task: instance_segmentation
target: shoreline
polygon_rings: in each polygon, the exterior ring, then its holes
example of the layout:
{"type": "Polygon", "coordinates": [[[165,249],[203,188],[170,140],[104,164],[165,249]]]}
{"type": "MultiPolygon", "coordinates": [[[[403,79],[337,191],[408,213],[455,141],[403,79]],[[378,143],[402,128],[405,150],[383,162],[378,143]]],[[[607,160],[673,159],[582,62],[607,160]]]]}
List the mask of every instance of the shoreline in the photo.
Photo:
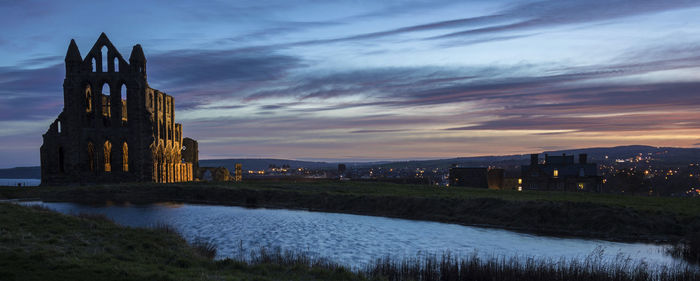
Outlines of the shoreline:
{"type": "Polygon", "coordinates": [[[599,240],[612,242],[629,243],[643,243],[659,245],[672,246],[675,241],[671,240],[655,239],[650,237],[644,238],[635,237],[627,239],[619,237],[602,238],[596,234],[586,235],[580,235],[563,232],[556,230],[542,230],[536,231],[526,228],[504,226],[488,224],[472,224],[456,222],[421,219],[414,219],[397,216],[391,216],[369,213],[356,212],[348,211],[342,212],[320,209],[313,209],[301,207],[290,207],[279,205],[266,205],[248,206],[240,204],[210,201],[202,201],[183,199],[179,200],[175,199],[165,201],[143,202],[135,203],[127,201],[117,201],[109,200],[102,202],[91,202],[89,203],[76,201],[56,200],[42,200],[39,198],[18,198],[11,201],[6,201],[0,200],[0,203],[5,202],[27,202],[38,201],[48,203],[69,203],[100,206],[108,204],[127,205],[147,205],[163,203],[187,204],[209,206],[223,206],[238,207],[252,209],[290,210],[329,213],[357,215],[416,221],[432,222],[490,229],[497,229],[531,235],[548,237],[570,239],[599,240]]]}
{"type": "MultiPolygon", "coordinates": [[[[330,182],[325,184],[336,186],[334,190],[303,183],[243,184],[217,184],[201,183],[179,184],[149,184],[72,187],[0,188],[0,198],[54,202],[67,202],[87,204],[103,204],[109,202],[139,204],[166,202],[279,209],[303,210],[308,211],[351,214],[437,222],[505,230],[528,234],[566,238],[593,239],[617,242],[635,242],[661,244],[672,244],[700,228],[700,217],[656,211],[639,210],[632,208],[585,202],[534,200],[509,200],[485,197],[442,197],[394,194],[382,194],[352,193],[358,184],[350,185],[330,182]]],[[[425,188],[392,185],[388,188],[425,188]]],[[[358,186],[376,188],[371,184],[360,184],[358,186]]],[[[481,190],[468,190],[465,192],[485,192],[481,190]]]]}

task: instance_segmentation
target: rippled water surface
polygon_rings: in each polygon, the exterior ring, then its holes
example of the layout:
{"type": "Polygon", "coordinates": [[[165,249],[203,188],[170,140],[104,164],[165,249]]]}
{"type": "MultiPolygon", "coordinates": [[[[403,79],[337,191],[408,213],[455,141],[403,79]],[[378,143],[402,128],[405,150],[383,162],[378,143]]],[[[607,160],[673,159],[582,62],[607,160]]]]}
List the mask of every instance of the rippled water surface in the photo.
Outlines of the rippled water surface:
{"type": "Polygon", "coordinates": [[[242,247],[249,250],[262,246],[305,251],[313,255],[325,257],[350,266],[361,266],[375,258],[391,255],[395,257],[413,257],[424,254],[450,252],[461,256],[477,254],[484,257],[493,256],[503,257],[520,256],[560,259],[583,258],[602,249],[604,258],[611,260],[619,260],[620,256],[628,256],[634,263],[643,260],[651,265],[671,265],[680,263],[665,253],[664,246],[640,243],[620,243],[596,240],[545,237],[500,230],[441,223],[356,215],[273,209],[250,209],[238,207],[164,203],[151,205],[89,206],[70,203],[53,203],[31,202],[25,204],[41,204],[51,209],[70,214],[85,213],[104,214],[120,224],[131,226],[150,226],[164,222],[174,227],[188,240],[205,239],[212,241],[217,246],[219,258],[237,255],[242,247]]]}

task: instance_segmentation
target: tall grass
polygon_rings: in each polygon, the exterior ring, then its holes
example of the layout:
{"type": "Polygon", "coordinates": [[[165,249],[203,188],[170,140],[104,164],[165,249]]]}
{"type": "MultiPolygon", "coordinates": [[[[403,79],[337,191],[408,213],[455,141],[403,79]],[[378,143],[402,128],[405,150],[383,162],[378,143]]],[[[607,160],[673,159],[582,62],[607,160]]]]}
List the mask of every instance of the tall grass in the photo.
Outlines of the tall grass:
{"type": "Polygon", "coordinates": [[[689,268],[681,269],[662,268],[659,272],[647,268],[645,264],[615,263],[605,263],[589,258],[579,261],[574,260],[568,261],[564,260],[556,261],[531,258],[520,259],[516,258],[504,258],[482,259],[476,256],[465,258],[457,258],[448,254],[444,254],[440,256],[435,255],[418,258],[397,260],[389,258],[378,259],[367,267],[363,272],[367,277],[391,280],[454,281],[465,280],[531,280],[535,281],[560,280],[577,281],[610,280],[622,281],[631,280],[697,280],[700,276],[689,268]]]}
{"type": "Polygon", "coordinates": [[[271,248],[262,247],[249,251],[245,251],[241,245],[237,256],[231,258],[236,261],[246,263],[251,265],[268,264],[272,264],[284,266],[300,266],[312,268],[320,268],[334,270],[347,270],[345,267],[326,258],[322,258],[314,257],[303,252],[288,250],[283,250],[279,247],[271,248]]]}
{"type": "Polygon", "coordinates": [[[177,229],[176,228],[167,223],[163,222],[158,222],[148,227],[150,229],[151,229],[165,233],[170,234],[176,234],[180,236],[182,235],[177,231],[177,229]]]}
{"type": "MultiPolygon", "coordinates": [[[[193,240],[192,242],[188,243],[195,253],[200,256],[209,259],[215,259],[217,252],[216,245],[211,241],[200,237],[193,240]]],[[[156,231],[168,234],[174,234],[178,236],[183,240],[185,239],[179,231],[173,226],[167,223],[163,222],[158,222],[148,227],[148,228],[156,231]]]]}
{"type": "Polygon", "coordinates": [[[690,263],[700,265],[700,233],[698,234],[690,235],[670,249],[670,252],[674,257],[683,259],[690,263]]]}
{"type": "Polygon", "coordinates": [[[105,215],[103,214],[83,213],[79,213],[74,215],[76,217],[88,220],[99,221],[114,223],[114,221],[105,215]]]}
{"type": "MultiPolygon", "coordinates": [[[[594,253],[581,260],[554,260],[531,258],[479,258],[476,254],[465,258],[458,257],[448,253],[400,259],[389,257],[378,258],[363,268],[356,269],[355,273],[363,279],[396,281],[413,280],[419,281],[502,280],[543,281],[639,281],[643,280],[660,281],[681,281],[700,280],[700,271],[690,266],[671,268],[667,267],[650,268],[644,263],[634,263],[629,259],[618,257],[613,261],[603,259],[601,254],[594,253]]],[[[322,258],[313,258],[303,253],[276,248],[270,249],[264,247],[245,254],[239,254],[234,260],[252,265],[265,264],[272,264],[284,266],[303,266],[311,268],[321,268],[336,271],[352,271],[346,267],[322,258]]]]}
{"type": "Polygon", "coordinates": [[[216,256],[217,251],[216,246],[212,241],[206,240],[199,238],[201,239],[195,239],[191,244],[191,245],[194,249],[195,253],[196,253],[200,256],[210,259],[214,259],[216,256]]]}

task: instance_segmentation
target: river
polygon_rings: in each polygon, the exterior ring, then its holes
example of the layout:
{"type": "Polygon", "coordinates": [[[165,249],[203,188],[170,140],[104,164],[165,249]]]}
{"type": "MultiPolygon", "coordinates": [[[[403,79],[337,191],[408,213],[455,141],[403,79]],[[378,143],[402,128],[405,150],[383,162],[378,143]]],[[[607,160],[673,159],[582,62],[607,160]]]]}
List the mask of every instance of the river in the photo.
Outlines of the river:
{"type": "Polygon", "coordinates": [[[665,253],[665,246],[646,243],[622,243],[587,239],[561,238],[533,235],[497,229],[474,227],[443,223],[358,215],[277,209],[250,209],[241,207],[166,203],[143,205],[110,205],[94,206],[66,203],[26,202],[22,204],[39,204],[62,213],[73,214],[83,213],[103,214],[120,224],[129,226],[146,227],[164,223],[174,227],[189,241],[203,239],[211,241],[217,248],[217,259],[239,255],[242,247],[243,251],[262,247],[279,247],[284,250],[302,251],[316,257],[324,257],[351,267],[361,267],[376,258],[390,255],[397,258],[422,256],[428,254],[440,254],[447,251],[454,255],[463,256],[477,255],[481,257],[534,257],[553,260],[568,259],[584,259],[593,253],[600,254],[605,261],[618,261],[628,258],[631,263],[645,262],[650,266],[676,266],[684,264],[665,253]]]}

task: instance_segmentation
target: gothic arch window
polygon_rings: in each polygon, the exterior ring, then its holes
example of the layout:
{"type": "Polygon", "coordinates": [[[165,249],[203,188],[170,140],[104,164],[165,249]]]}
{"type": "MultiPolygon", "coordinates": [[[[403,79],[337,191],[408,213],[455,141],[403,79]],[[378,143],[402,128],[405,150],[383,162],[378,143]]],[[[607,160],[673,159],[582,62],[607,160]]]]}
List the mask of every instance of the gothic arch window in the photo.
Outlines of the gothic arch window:
{"type": "Polygon", "coordinates": [[[107,71],[108,63],[108,51],[106,46],[103,46],[101,49],[101,72],[109,72],[107,71]]]}
{"type": "Polygon", "coordinates": [[[60,173],[64,173],[65,171],[65,158],[64,151],[62,147],[59,147],[58,152],[59,171],[60,173]]]}
{"type": "Polygon", "coordinates": [[[111,143],[108,139],[104,144],[104,152],[103,150],[104,156],[104,171],[107,172],[111,172],[112,162],[112,145],[111,143]]]}
{"type": "Polygon", "coordinates": [[[58,120],[57,123],[57,130],[60,135],[62,131],[62,125],[60,120],[58,120]]]}
{"type": "Polygon", "coordinates": [[[122,171],[127,172],[129,171],[129,167],[128,162],[129,164],[128,150],[128,146],[126,141],[124,141],[122,147],[122,171]]]}
{"type": "Polygon", "coordinates": [[[88,142],[87,148],[88,156],[88,161],[90,173],[95,171],[95,150],[94,146],[92,142],[88,142]]]}
{"type": "Polygon", "coordinates": [[[127,112],[127,97],[126,88],[125,84],[121,84],[120,88],[121,104],[121,118],[123,121],[127,121],[128,117],[127,112]]]}
{"type": "Polygon", "coordinates": [[[104,83],[102,89],[102,98],[101,96],[102,102],[102,115],[106,117],[111,117],[111,95],[110,86],[108,83],[104,83]]]}
{"type": "Polygon", "coordinates": [[[119,61],[118,57],[115,57],[114,60],[114,72],[119,72],[119,61]]]}
{"type": "Polygon", "coordinates": [[[92,99],[93,101],[91,89],[89,85],[87,85],[85,91],[85,100],[86,112],[88,113],[92,112],[93,109],[92,104],[92,99]]]}
{"type": "Polygon", "coordinates": [[[121,99],[123,100],[127,100],[126,87],[126,85],[122,83],[120,87],[120,91],[121,99]]]}
{"type": "Polygon", "coordinates": [[[96,72],[97,66],[96,62],[97,62],[95,58],[93,57],[91,61],[92,63],[92,72],[96,72]]]}
{"type": "Polygon", "coordinates": [[[112,95],[111,94],[111,91],[109,83],[105,82],[102,87],[102,94],[108,96],[112,95]]]}

